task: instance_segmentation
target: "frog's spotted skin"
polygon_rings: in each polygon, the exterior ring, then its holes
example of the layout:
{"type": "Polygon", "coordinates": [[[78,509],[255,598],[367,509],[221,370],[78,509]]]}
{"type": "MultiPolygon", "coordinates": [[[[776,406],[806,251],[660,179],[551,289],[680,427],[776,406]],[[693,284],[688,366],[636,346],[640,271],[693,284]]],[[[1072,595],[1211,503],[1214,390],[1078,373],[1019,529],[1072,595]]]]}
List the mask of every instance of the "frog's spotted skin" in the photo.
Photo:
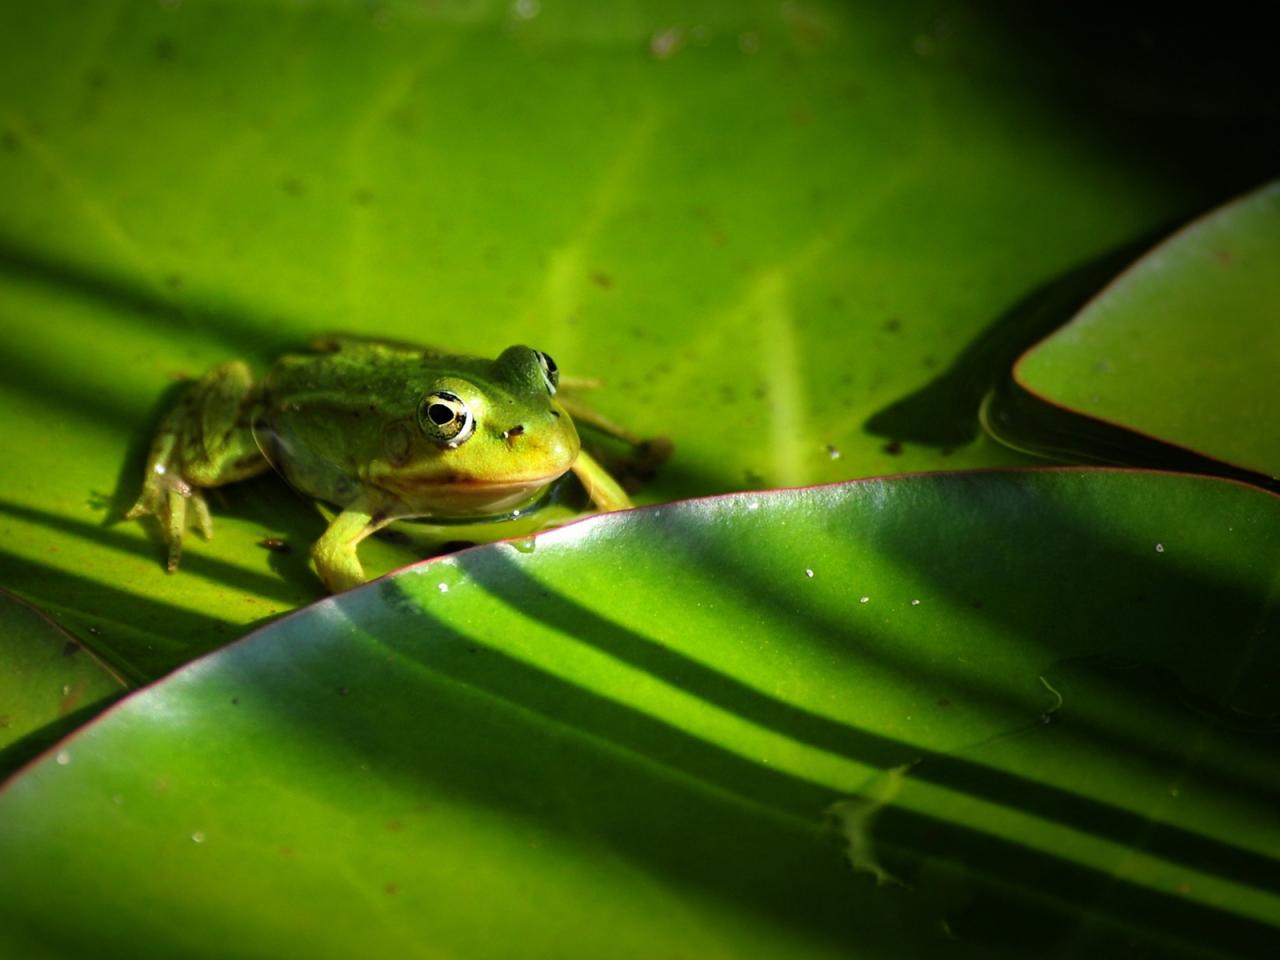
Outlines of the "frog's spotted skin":
{"type": "Polygon", "coordinates": [[[317,353],[281,357],[257,385],[243,362],[223,363],[185,391],[161,423],[149,455],[142,494],[126,517],[157,516],[169,548],[168,570],[178,568],[182,536],[190,519],[206,538],[213,532],[202,489],[243,480],[273,467],[300,491],[342,510],[311,550],[316,570],[330,591],[341,591],[366,580],[356,552],[359,542],[388,522],[411,517],[462,519],[504,515],[538,498],[551,482],[573,469],[600,510],[620,509],[631,505],[619,485],[582,450],[572,418],[556,396],[558,372],[549,356],[525,346],[511,346],[495,360],[441,353],[404,344],[334,338],[316,344],[317,353]]]}

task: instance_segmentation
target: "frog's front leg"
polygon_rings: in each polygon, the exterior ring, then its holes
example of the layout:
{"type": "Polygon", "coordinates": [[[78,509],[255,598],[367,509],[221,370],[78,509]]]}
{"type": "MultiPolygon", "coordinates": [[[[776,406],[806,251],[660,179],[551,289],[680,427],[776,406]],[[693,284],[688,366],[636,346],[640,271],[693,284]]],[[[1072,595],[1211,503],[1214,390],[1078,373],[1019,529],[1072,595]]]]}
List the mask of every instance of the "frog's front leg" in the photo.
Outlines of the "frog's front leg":
{"type": "Polygon", "coordinates": [[[610,511],[626,509],[633,505],[626,493],[615,479],[597,461],[584,451],[580,451],[571,469],[585,489],[591,502],[601,511],[610,511]]]}
{"type": "Polygon", "coordinates": [[[311,555],[318,575],[330,592],[337,593],[362,584],[367,579],[357,554],[357,547],[362,540],[395,519],[392,502],[370,492],[348,505],[333,521],[312,547],[311,555]]]}
{"type": "Polygon", "coordinates": [[[206,539],[212,536],[211,518],[201,489],[238,481],[265,471],[269,466],[253,440],[250,417],[255,398],[250,370],[241,362],[230,362],[215,368],[182,392],[176,405],[164,416],[149,452],[141,495],[124,517],[130,520],[153,514],[158,517],[168,549],[167,570],[176,571],[181,555],[182,538],[190,519],[206,539]],[[188,518],[188,503],[194,516],[188,518]]]}

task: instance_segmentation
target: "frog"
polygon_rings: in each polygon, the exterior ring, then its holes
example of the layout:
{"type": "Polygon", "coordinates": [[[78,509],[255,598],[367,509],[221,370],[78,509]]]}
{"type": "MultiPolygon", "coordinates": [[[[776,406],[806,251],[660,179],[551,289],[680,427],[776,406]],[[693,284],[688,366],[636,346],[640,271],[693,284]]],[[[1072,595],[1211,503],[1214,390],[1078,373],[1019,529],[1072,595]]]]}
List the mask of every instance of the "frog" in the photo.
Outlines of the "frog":
{"type": "Polygon", "coordinates": [[[184,534],[191,527],[210,540],[214,530],[205,491],[275,471],[300,493],[329,508],[330,523],[310,549],[313,568],[327,590],[335,594],[367,582],[357,549],[365,538],[399,519],[455,522],[508,519],[535,505],[558,480],[571,472],[581,482],[592,508],[605,513],[633,505],[621,483],[584,449],[574,419],[638,446],[642,441],[569,395],[599,382],[561,378],[556,362],[546,353],[525,345],[510,346],[492,360],[403,342],[347,336],[324,336],[313,340],[306,351],[281,355],[259,381],[244,360],[225,361],[185,387],[160,422],[147,456],[141,494],[124,518],[156,517],[167,548],[167,571],[179,569],[184,534]]]}

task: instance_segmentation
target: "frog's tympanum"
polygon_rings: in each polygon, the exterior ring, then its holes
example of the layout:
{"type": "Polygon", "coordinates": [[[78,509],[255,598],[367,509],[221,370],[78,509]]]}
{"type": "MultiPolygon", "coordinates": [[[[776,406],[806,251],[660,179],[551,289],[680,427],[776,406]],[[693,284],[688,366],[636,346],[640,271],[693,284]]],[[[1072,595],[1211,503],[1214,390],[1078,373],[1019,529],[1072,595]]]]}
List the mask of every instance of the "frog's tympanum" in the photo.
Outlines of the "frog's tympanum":
{"type": "Polygon", "coordinates": [[[332,337],[314,344],[316,353],[283,356],[256,385],[243,361],[224,363],[187,388],[162,421],[148,456],[143,492],[126,517],[157,516],[168,546],[168,570],[177,569],[183,533],[189,522],[209,538],[212,524],[202,489],[236,482],[274,468],[301,492],[340,511],[311,550],[317,573],[331,591],[345,590],[366,580],[356,549],[364,538],[392,521],[407,518],[505,518],[538,500],[553,482],[572,469],[598,510],[615,510],[631,505],[621,486],[582,448],[570,411],[604,429],[627,436],[557,393],[559,377],[555,363],[544,352],[512,345],[495,360],[447,354],[408,345],[332,337]]]}

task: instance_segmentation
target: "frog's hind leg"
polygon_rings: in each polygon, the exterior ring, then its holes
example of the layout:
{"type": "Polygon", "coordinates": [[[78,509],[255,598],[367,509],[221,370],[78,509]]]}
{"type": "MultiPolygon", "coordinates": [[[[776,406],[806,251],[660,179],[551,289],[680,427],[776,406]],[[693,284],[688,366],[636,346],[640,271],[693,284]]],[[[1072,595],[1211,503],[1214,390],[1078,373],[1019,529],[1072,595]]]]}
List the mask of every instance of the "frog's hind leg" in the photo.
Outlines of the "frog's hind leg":
{"type": "Polygon", "coordinates": [[[644,441],[639,437],[580,401],[575,397],[562,394],[556,398],[572,418],[576,424],[589,426],[609,436],[614,437],[631,446],[641,446],[644,441]]]}
{"type": "Polygon", "coordinates": [[[212,537],[212,523],[202,489],[242,480],[262,472],[270,466],[253,440],[250,418],[256,398],[248,366],[238,361],[218,366],[184,391],[162,421],[149,452],[141,495],[124,517],[129,520],[152,514],[158,518],[168,549],[167,569],[176,570],[180,559],[182,537],[190,521],[206,539],[212,537]]]}

